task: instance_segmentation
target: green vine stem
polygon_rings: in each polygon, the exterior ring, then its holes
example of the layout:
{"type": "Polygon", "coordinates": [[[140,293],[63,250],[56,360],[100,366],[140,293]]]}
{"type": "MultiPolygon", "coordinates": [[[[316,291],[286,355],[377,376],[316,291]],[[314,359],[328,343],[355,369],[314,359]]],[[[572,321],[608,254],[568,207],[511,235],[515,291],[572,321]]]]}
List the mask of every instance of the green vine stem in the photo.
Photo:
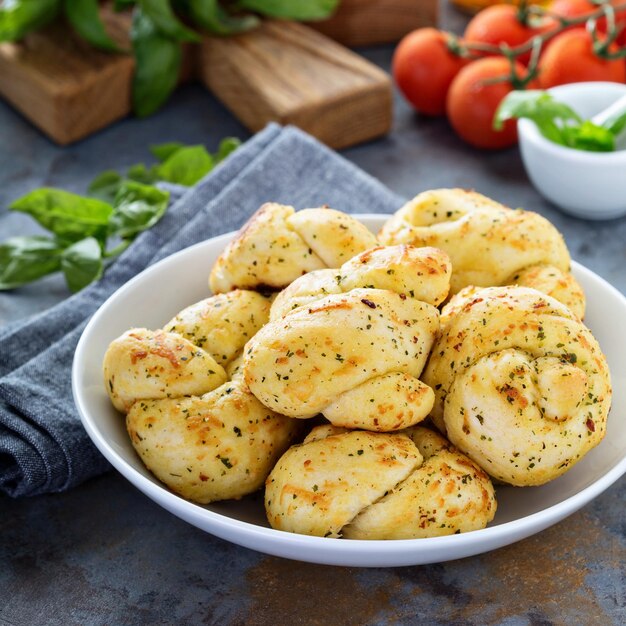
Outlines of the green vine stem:
{"type": "Polygon", "coordinates": [[[511,67],[510,75],[489,79],[488,83],[510,82],[515,89],[524,89],[536,77],[540,53],[544,44],[572,26],[585,24],[592,37],[594,53],[605,60],[626,59],[626,47],[615,50],[611,50],[623,27],[616,24],[616,12],[626,10],[626,1],[615,6],[605,1],[595,10],[589,13],[569,18],[557,15],[541,7],[530,5],[526,2],[521,2],[518,12],[518,18],[522,24],[530,25],[530,17],[550,17],[558,22],[557,26],[533,37],[523,44],[513,47],[503,44],[498,45],[475,42],[468,43],[452,33],[447,33],[448,37],[447,46],[451,53],[471,60],[482,58],[484,54],[502,55],[509,60],[511,67]],[[522,78],[518,73],[516,67],[516,59],[527,52],[531,53],[526,75],[522,78]],[[598,35],[598,20],[604,17],[607,22],[607,32],[602,38],[598,35]]]}

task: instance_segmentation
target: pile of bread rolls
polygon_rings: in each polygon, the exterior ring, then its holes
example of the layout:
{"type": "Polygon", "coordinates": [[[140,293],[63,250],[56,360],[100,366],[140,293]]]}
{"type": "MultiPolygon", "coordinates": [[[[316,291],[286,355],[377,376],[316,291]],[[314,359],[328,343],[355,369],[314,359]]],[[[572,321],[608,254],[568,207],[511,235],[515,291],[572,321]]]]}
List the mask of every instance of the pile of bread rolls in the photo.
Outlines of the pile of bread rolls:
{"type": "Polygon", "coordinates": [[[301,209],[270,203],[261,207],[228,245],[211,270],[209,283],[214,295],[185,309],[160,330],[132,329],[113,341],[104,358],[105,386],[115,407],[124,413],[131,442],[148,469],[175,493],[199,503],[242,497],[265,486],[265,509],[272,528],[310,535],[359,539],[406,539],[452,534],[484,528],[494,517],[497,502],[492,481],[521,487],[544,484],[567,471],[604,437],[611,396],[609,370],[600,347],[584,324],[585,294],[570,272],[570,257],[561,235],[546,219],[532,212],[510,209],[479,194],[456,188],[423,192],[393,215],[376,237],[353,217],[329,208],[301,209]]]}

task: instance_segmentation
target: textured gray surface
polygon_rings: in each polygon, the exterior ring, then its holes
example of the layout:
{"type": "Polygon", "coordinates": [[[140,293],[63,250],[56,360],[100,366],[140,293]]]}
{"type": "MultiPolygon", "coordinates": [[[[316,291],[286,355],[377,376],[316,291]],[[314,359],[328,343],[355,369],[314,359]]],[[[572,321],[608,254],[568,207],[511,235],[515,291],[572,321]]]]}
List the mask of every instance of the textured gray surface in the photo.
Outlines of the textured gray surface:
{"type": "MultiPolygon", "coordinates": [[[[388,570],[362,570],[316,566],[267,557],[211,537],[169,515],[113,473],[94,480],[66,494],[15,501],[0,497],[0,624],[340,624],[436,624],[529,626],[626,624],[626,521],[624,517],[626,483],[623,479],[588,506],[556,526],[520,543],[477,557],[439,565],[388,570]]],[[[345,151],[344,155],[405,197],[430,187],[458,185],[474,188],[504,202],[535,210],[550,218],[564,234],[574,257],[626,292],[626,218],[601,224],[565,217],[541,199],[527,181],[516,150],[483,154],[466,147],[450,132],[444,120],[419,119],[398,98],[394,130],[388,138],[345,151]]],[[[110,166],[119,168],[147,158],[147,144],[171,140],[214,144],[227,133],[247,137],[241,126],[199,86],[188,86],[160,113],[147,121],[128,120],[64,150],[51,144],[11,109],[0,103],[0,238],[29,229],[28,219],[4,212],[9,201],[43,183],[81,192],[94,174],[110,166]]],[[[53,279],[0,297],[0,326],[38,311],[67,296],[61,280],[53,279]]],[[[383,47],[365,54],[384,68],[388,66],[392,50],[383,47]]]]}

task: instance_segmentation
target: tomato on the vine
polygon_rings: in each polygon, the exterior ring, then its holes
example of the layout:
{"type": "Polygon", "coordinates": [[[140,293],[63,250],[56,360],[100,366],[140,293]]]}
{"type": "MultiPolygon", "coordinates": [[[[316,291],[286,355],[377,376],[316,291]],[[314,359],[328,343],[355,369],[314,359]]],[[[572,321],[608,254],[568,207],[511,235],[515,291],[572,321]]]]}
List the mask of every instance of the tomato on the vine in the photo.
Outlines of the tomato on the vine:
{"type": "Polygon", "coordinates": [[[550,13],[560,17],[569,18],[573,18],[592,13],[599,8],[598,6],[588,0],[555,0],[550,4],[549,9],[550,13]]]}
{"type": "MultiPolygon", "coordinates": [[[[616,40],[617,44],[622,47],[626,45],[626,10],[615,11],[615,24],[619,31],[618,36],[616,40]]],[[[611,4],[614,5],[624,4],[624,0],[611,0],[611,4]]],[[[605,26],[604,30],[607,30],[605,26]]]]}
{"type": "MultiPolygon", "coordinates": [[[[556,16],[570,19],[588,15],[598,10],[600,6],[588,0],[555,0],[550,4],[549,11],[556,16]]],[[[622,29],[617,41],[622,45],[626,42],[624,36],[626,24],[626,10],[615,12],[615,22],[617,27],[622,29]]],[[[597,22],[598,33],[606,33],[608,29],[606,18],[599,18],[597,22]]],[[[566,30],[577,29],[585,29],[585,23],[579,25],[571,26],[566,30]]],[[[623,4],[624,0],[611,0],[610,5],[616,5],[623,4]]]]}
{"type": "MultiPolygon", "coordinates": [[[[481,11],[468,23],[464,35],[464,40],[468,43],[482,43],[494,45],[506,44],[510,47],[516,47],[526,43],[535,36],[555,27],[555,21],[549,18],[543,18],[537,26],[530,26],[523,23],[518,19],[518,8],[508,4],[500,4],[491,6],[481,11]]],[[[531,52],[519,56],[517,60],[525,65],[529,62],[531,52]]]]}
{"type": "MultiPolygon", "coordinates": [[[[626,82],[626,66],[623,59],[610,60],[604,59],[595,54],[593,47],[593,39],[588,31],[580,29],[576,29],[563,32],[554,38],[542,56],[539,65],[539,81],[542,88],[546,89],[563,84],[587,81],[595,81],[626,82]]],[[[615,50],[616,46],[612,45],[609,50],[615,50]]]]}
{"type": "Polygon", "coordinates": [[[398,86],[406,98],[418,112],[430,115],[442,115],[445,111],[446,96],[451,82],[467,61],[451,51],[448,45],[449,35],[433,28],[422,28],[408,34],[401,40],[394,53],[392,65],[393,76],[398,86]]]}
{"type": "MultiPolygon", "coordinates": [[[[447,104],[448,119],[459,136],[475,147],[491,149],[509,147],[517,142],[517,132],[516,121],[510,120],[505,123],[503,130],[497,131],[493,129],[494,114],[503,98],[514,89],[510,80],[511,70],[511,63],[505,57],[487,57],[473,62],[461,70],[453,82],[448,93],[447,104]]],[[[526,69],[522,64],[515,62],[515,73],[519,78],[523,78],[528,74],[526,69]]]]}

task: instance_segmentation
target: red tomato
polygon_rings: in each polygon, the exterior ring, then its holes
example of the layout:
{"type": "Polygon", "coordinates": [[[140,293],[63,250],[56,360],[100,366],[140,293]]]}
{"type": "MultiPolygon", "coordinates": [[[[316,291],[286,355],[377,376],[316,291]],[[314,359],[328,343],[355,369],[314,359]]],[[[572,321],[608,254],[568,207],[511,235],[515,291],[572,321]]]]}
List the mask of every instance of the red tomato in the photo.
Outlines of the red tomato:
{"type": "Polygon", "coordinates": [[[593,44],[591,35],[585,30],[576,29],[564,32],[555,37],[541,58],[539,65],[539,81],[542,88],[547,89],[551,87],[563,84],[587,81],[597,81],[626,82],[626,66],[623,59],[613,60],[606,60],[599,57],[593,52],[593,44]]]}
{"type": "MultiPolygon", "coordinates": [[[[587,15],[595,11],[598,7],[588,0],[554,0],[549,6],[549,11],[557,16],[571,19],[587,15]]],[[[557,36],[544,42],[542,50],[542,55],[546,51],[557,36]]],[[[563,32],[575,29],[585,29],[585,23],[569,26],[563,32]]]]}
{"type": "MultiPolygon", "coordinates": [[[[599,7],[588,0],[555,0],[549,7],[550,12],[560,17],[573,18],[591,14],[596,11],[599,7]]],[[[626,11],[620,11],[615,13],[616,25],[626,26],[626,11]]],[[[607,30],[607,20],[601,17],[598,21],[598,31],[604,34],[607,30]]],[[[568,30],[576,28],[586,28],[584,23],[580,25],[568,27],[568,30]]],[[[622,0],[611,0],[611,5],[617,5],[624,2],[622,0]]],[[[623,32],[617,40],[623,39],[623,32]]]]}
{"type": "Polygon", "coordinates": [[[406,98],[418,112],[430,115],[444,115],[446,97],[449,86],[455,76],[466,63],[464,59],[452,53],[447,46],[448,35],[433,28],[423,28],[410,33],[401,40],[394,53],[392,67],[394,79],[406,98]]]}
{"type": "MultiPolygon", "coordinates": [[[[465,67],[454,80],[448,93],[447,104],[448,119],[459,136],[475,147],[492,149],[508,147],[517,143],[517,130],[516,121],[510,120],[506,122],[502,131],[495,131],[492,126],[495,112],[502,99],[514,89],[509,80],[494,83],[490,81],[498,77],[509,77],[511,68],[509,61],[503,57],[488,57],[473,62],[465,67]]],[[[515,66],[517,75],[523,78],[526,74],[526,68],[517,62],[515,66]]]]}
{"type": "Polygon", "coordinates": [[[572,18],[592,13],[599,7],[588,0],[554,0],[549,7],[549,11],[555,15],[567,18],[572,18]]]}
{"type": "MultiPolygon", "coordinates": [[[[617,44],[622,47],[626,45],[626,10],[620,11],[615,11],[615,18],[616,26],[621,29],[619,34],[616,40],[617,44]]],[[[611,0],[611,5],[616,5],[623,4],[625,0],[611,0]]]]}
{"type": "MultiPolygon", "coordinates": [[[[483,43],[495,45],[506,44],[510,47],[516,47],[522,45],[535,36],[555,27],[555,22],[548,18],[543,20],[540,27],[533,28],[529,27],[519,21],[517,16],[518,10],[515,6],[504,4],[491,6],[479,12],[468,24],[464,34],[464,40],[468,43],[483,43]]],[[[520,63],[527,64],[530,58],[530,51],[517,58],[520,63]]]]}

